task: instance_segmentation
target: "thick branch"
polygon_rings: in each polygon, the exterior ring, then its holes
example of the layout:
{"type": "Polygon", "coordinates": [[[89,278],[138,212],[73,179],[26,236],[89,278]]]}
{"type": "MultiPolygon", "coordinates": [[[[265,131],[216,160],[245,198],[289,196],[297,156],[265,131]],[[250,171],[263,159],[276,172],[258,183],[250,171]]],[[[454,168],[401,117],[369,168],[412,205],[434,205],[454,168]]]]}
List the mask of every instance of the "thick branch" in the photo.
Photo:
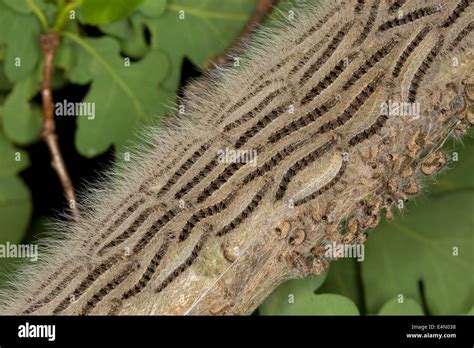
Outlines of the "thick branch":
{"type": "MultiPolygon", "coordinates": [[[[472,81],[465,76],[472,76],[472,58],[465,60],[454,74],[451,70],[448,75],[439,74],[437,82],[455,86],[455,92],[445,91],[441,103],[449,112],[444,114],[431,111],[432,115],[409,122],[400,118],[392,118],[387,121],[384,136],[367,138],[359,156],[353,152],[348,163],[344,183],[337,187],[326,199],[322,197],[319,203],[324,213],[313,207],[279,210],[275,208],[258,212],[253,217],[253,222],[241,234],[224,242],[217,238],[210,241],[201,255],[201,259],[190,267],[190,271],[179,277],[161,293],[151,291],[144,296],[133,299],[113,313],[118,314],[240,315],[252,313],[271,291],[286,279],[321,273],[329,266],[328,262],[317,258],[321,248],[324,252],[324,244],[331,242],[364,244],[367,230],[377,226],[381,219],[382,209],[386,209],[389,220],[395,197],[400,203],[418,193],[418,182],[423,180],[423,176],[436,174],[446,163],[446,155],[438,149],[453,132],[458,136],[464,134],[473,122],[468,106],[472,107],[472,81]],[[307,240],[309,235],[318,247],[307,250],[307,245],[314,245],[307,241],[296,247],[288,243],[288,236],[296,232],[301,221],[307,221],[305,232],[307,240]],[[339,222],[348,220],[348,233],[343,236],[337,231],[339,222]],[[403,189],[398,186],[401,179],[406,178],[406,173],[413,173],[410,183],[403,189]],[[421,143],[419,130],[431,128],[421,143]],[[388,158],[392,159],[384,163],[376,158],[388,158]],[[307,262],[309,258],[314,258],[311,265],[307,262]]],[[[330,161],[324,164],[328,167],[332,165],[330,161]]],[[[438,109],[431,105],[430,110],[438,109]]]]}

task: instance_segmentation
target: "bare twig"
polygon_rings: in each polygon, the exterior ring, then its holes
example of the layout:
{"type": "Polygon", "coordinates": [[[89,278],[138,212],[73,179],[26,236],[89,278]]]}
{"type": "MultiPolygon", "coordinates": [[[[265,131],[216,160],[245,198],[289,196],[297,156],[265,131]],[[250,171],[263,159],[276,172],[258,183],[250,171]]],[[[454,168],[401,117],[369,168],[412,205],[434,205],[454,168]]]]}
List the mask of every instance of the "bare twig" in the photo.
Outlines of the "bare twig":
{"type": "MultiPolygon", "coordinates": [[[[256,7],[254,12],[250,18],[247,23],[239,34],[235,39],[227,51],[217,56],[212,62],[213,63],[221,66],[229,62],[229,57],[227,54],[228,51],[237,46],[241,40],[252,32],[265,18],[270,11],[276,4],[279,0],[258,0],[256,7]]],[[[213,64],[209,64],[209,68],[210,66],[213,64]]]]}
{"type": "Polygon", "coordinates": [[[53,64],[56,48],[59,43],[59,36],[54,32],[48,32],[40,36],[41,47],[44,55],[44,75],[41,90],[43,109],[43,127],[41,135],[42,139],[46,142],[52,158],[51,165],[56,172],[59,178],[65,195],[75,221],[79,219],[79,212],[76,206],[75,192],[61,153],[58,143],[54,118],[54,105],[52,95],[51,84],[53,64]]]}

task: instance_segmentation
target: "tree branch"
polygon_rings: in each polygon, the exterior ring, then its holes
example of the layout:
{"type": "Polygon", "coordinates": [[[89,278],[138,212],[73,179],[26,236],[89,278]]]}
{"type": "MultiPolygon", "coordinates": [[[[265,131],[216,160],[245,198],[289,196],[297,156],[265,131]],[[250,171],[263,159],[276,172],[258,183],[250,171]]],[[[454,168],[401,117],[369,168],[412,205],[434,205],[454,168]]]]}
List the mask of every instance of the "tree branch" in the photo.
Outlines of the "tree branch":
{"type": "Polygon", "coordinates": [[[58,144],[58,135],[57,137],[54,116],[54,106],[51,85],[54,56],[59,42],[59,38],[57,34],[53,32],[48,32],[40,36],[41,47],[44,55],[44,74],[41,88],[41,92],[43,108],[43,127],[41,136],[47,145],[50,152],[52,161],[51,165],[56,172],[59,178],[65,195],[74,218],[77,222],[79,218],[79,212],[76,206],[76,201],[74,189],[62,156],[60,148],[58,144]]]}

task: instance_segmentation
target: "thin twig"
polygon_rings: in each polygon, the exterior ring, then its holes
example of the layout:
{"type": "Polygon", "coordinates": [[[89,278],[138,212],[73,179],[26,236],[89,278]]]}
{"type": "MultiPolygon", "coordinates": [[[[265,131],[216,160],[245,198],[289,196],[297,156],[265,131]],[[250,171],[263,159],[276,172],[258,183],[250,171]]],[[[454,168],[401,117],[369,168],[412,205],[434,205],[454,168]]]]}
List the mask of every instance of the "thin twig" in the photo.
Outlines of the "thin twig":
{"type": "Polygon", "coordinates": [[[57,34],[53,32],[49,32],[40,35],[41,46],[44,56],[44,75],[41,90],[43,109],[43,127],[41,135],[42,139],[46,142],[51,155],[51,165],[56,172],[59,178],[65,195],[73,216],[76,221],[79,219],[79,212],[76,206],[75,192],[61,153],[58,143],[58,137],[56,133],[56,128],[54,118],[54,105],[52,96],[51,83],[53,66],[53,62],[56,50],[59,43],[59,38],[57,34]]]}
{"type": "MultiPolygon", "coordinates": [[[[256,7],[254,12],[250,18],[247,23],[233,42],[230,47],[227,51],[217,56],[212,62],[213,63],[219,66],[223,66],[224,64],[228,63],[230,58],[226,53],[234,47],[238,46],[242,39],[246,37],[253,32],[256,27],[264,20],[270,11],[276,4],[279,0],[258,0],[256,7]]],[[[212,64],[209,64],[210,67],[212,64]]]]}

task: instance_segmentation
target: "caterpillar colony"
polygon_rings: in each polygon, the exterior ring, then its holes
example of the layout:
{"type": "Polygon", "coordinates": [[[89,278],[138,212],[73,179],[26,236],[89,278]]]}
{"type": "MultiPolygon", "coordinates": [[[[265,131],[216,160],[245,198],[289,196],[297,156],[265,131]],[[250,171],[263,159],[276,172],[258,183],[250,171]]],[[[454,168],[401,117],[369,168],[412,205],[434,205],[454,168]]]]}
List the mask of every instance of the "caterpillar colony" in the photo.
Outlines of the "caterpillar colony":
{"type": "Polygon", "coordinates": [[[474,122],[472,108],[474,97],[473,50],[474,0],[327,0],[308,1],[294,9],[295,16],[279,26],[259,29],[233,56],[239,56],[241,65],[216,69],[187,87],[182,102],[185,112],[168,119],[166,125],[144,131],[148,146],[136,152],[135,159],[106,175],[102,182],[81,196],[82,219],[78,222],[60,222],[54,227],[62,237],[42,241],[46,249],[39,263],[22,269],[12,281],[13,289],[2,294],[1,313],[41,315],[134,314],[250,314],[277,285],[287,279],[322,273],[330,264],[323,251],[327,242],[364,243],[367,230],[377,225],[384,211],[390,219],[393,209],[401,209],[404,202],[420,192],[424,177],[435,174],[445,166],[449,157],[438,148],[450,136],[461,136],[474,122]],[[256,153],[255,161],[223,161],[219,154],[223,149],[256,153]],[[392,105],[416,106],[420,112],[415,116],[397,114],[392,105]]]}

